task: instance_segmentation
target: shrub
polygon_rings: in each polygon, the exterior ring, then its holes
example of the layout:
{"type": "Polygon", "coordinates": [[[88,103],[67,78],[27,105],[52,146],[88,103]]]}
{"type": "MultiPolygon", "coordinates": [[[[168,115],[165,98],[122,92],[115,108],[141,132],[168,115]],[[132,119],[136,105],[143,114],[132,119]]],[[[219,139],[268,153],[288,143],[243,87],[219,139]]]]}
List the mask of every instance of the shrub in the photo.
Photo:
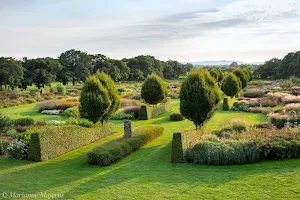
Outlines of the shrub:
{"type": "Polygon", "coordinates": [[[132,119],[130,120],[135,119],[134,113],[125,113],[123,109],[120,110],[114,113],[111,117],[112,120],[117,120],[132,119]]]}
{"type": "Polygon", "coordinates": [[[66,94],[66,90],[65,86],[61,84],[57,84],[56,91],[57,89],[57,94],[60,95],[65,95],[66,94]]]}
{"type": "Polygon", "coordinates": [[[232,72],[232,73],[236,75],[240,80],[242,84],[242,88],[245,88],[247,85],[248,81],[249,81],[247,76],[242,69],[238,68],[236,69],[232,72]]]}
{"type": "Polygon", "coordinates": [[[147,120],[152,118],[152,107],[151,107],[147,105],[142,105],[138,115],[138,119],[141,120],[147,120]]]}
{"type": "Polygon", "coordinates": [[[141,106],[141,108],[138,114],[138,119],[141,120],[146,120],[150,119],[155,118],[163,114],[172,110],[172,104],[170,98],[166,98],[162,103],[157,106],[153,107],[148,106],[150,105],[145,105],[141,106]]]}
{"type": "Polygon", "coordinates": [[[120,98],[118,94],[118,90],[115,84],[115,83],[109,75],[103,72],[99,72],[99,70],[96,75],[99,80],[103,86],[103,87],[107,89],[109,98],[111,103],[108,110],[104,113],[102,121],[101,119],[102,125],[104,120],[107,121],[112,115],[114,113],[119,109],[121,103],[120,98]]]}
{"type": "Polygon", "coordinates": [[[109,166],[117,162],[148,143],[149,142],[163,134],[164,128],[161,126],[154,125],[150,126],[140,127],[133,130],[132,138],[121,138],[104,144],[91,150],[88,154],[88,163],[92,165],[109,166]]]}
{"type": "Polygon", "coordinates": [[[179,113],[172,113],[172,115],[171,113],[169,117],[170,121],[180,121],[184,120],[184,117],[179,113]]]}
{"type": "Polygon", "coordinates": [[[177,160],[181,162],[186,162],[202,164],[222,165],[237,164],[243,164],[261,161],[262,160],[272,160],[298,158],[300,155],[300,136],[297,131],[291,130],[284,130],[267,129],[263,130],[252,130],[245,132],[236,133],[229,136],[218,136],[211,134],[206,134],[200,135],[195,138],[182,137],[188,133],[176,133],[177,135],[181,134],[181,138],[173,136],[173,144],[177,142],[177,146],[172,145],[172,155],[180,155],[177,160]]]}
{"type": "Polygon", "coordinates": [[[171,154],[171,162],[174,163],[181,163],[186,162],[186,159],[187,151],[195,145],[197,140],[198,140],[197,135],[195,132],[191,131],[187,132],[179,133],[181,132],[175,133],[173,135],[172,145],[171,154]]]}
{"type": "Polygon", "coordinates": [[[231,73],[227,76],[226,76],[222,84],[221,90],[228,96],[232,97],[232,98],[238,94],[240,92],[241,88],[241,83],[237,76],[236,76],[232,73],[231,73]]]}
{"type": "Polygon", "coordinates": [[[32,98],[26,98],[25,100],[28,104],[35,103],[36,103],[36,100],[32,98]]]}
{"type": "Polygon", "coordinates": [[[188,76],[183,82],[181,86],[180,95],[180,111],[183,116],[190,120],[194,122],[196,129],[213,116],[217,108],[217,106],[220,101],[220,96],[217,85],[214,80],[207,71],[201,69],[197,69],[191,71],[188,76]]]}
{"type": "Polygon", "coordinates": [[[250,125],[246,120],[240,119],[233,119],[229,122],[226,122],[222,127],[223,130],[230,131],[235,131],[239,132],[247,130],[250,126],[250,125]]]}
{"type": "Polygon", "coordinates": [[[18,132],[26,132],[28,128],[28,126],[21,126],[19,125],[15,127],[18,132]]]}
{"type": "Polygon", "coordinates": [[[153,75],[147,77],[142,86],[141,93],[141,95],[146,102],[152,105],[157,104],[163,101],[166,97],[168,93],[166,84],[164,82],[160,77],[154,74],[151,74],[153,75]]]}
{"type": "Polygon", "coordinates": [[[284,105],[283,112],[288,113],[289,111],[293,111],[298,112],[300,111],[300,103],[294,103],[290,104],[287,104],[285,107],[284,105]]]}
{"type": "Polygon", "coordinates": [[[70,125],[71,126],[62,126],[44,127],[40,128],[35,132],[31,134],[28,156],[29,159],[35,161],[45,161],[54,158],[78,148],[87,145],[100,139],[111,135],[114,133],[111,125],[106,125],[102,127],[92,128],[87,128],[70,125]]]}
{"type": "Polygon", "coordinates": [[[230,104],[229,106],[228,98],[226,97],[224,97],[223,102],[223,110],[226,111],[230,109],[230,104]]]}
{"type": "Polygon", "coordinates": [[[44,121],[37,121],[36,124],[36,126],[46,126],[48,124],[44,121]]]}
{"type": "Polygon", "coordinates": [[[12,123],[12,122],[8,117],[4,116],[1,113],[0,116],[0,155],[4,153],[4,149],[2,139],[3,133],[7,132],[11,127],[12,123]]]}
{"type": "Polygon", "coordinates": [[[64,116],[67,116],[73,118],[78,118],[80,115],[78,108],[79,107],[74,107],[76,108],[70,108],[66,109],[63,113],[64,116]]]}
{"type": "Polygon", "coordinates": [[[300,95],[300,87],[298,86],[293,87],[291,89],[291,93],[294,95],[300,95]]]}
{"type": "Polygon", "coordinates": [[[140,106],[141,104],[141,102],[137,100],[129,99],[121,99],[121,107],[125,108],[123,107],[134,106],[140,106]]]}
{"type": "Polygon", "coordinates": [[[271,123],[277,127],[278,128],[283,128],[286,122],[287,124],[289,117],[289,116],[285,114],[277,113],[270,113],[269,115],[268,113],[268,118],[271,119],[271,123]]]}
{"type": "Polygon", "coordinates": [[[81,126],[82,127],[90,128],[94,127],[94,124],[91,122],[83,120],[79,120],[78,122],[77,120],[77,125],[81,126]]]}
{"type": "Polygon", "coordinates": [[[15,100],[19,98],[20,96],[18,92],[17,91],[13,91],[9,93],[8,96],[10,99],[15,100]]]}
{"type": "Polygon", "coordinates": [[[77,104],[77,102],[73,101],[74,102],[68,101],[68,102],[61,100],[48,100],[46,101],[45,101],[37,103],[37,107],[39,111],[40,112],[44,110],[66,110],[66,109],[75,107],[77,104]]]}
{"type": "Polygon", "coordinates": [[[14,139],[8,146],[6,150],[8,154],[9,157],[13,159],[27,159],[28,157],[28,143],[26,141],[22,140],[14,139]]]}
{"type": "Polygon", "coordinates": [[[23,117],[25,118],[19,118],[14,120],[14,125],[17,126],[29,126],[34,125],[34,119],[27,117],[23,117]]]}
{"type": "Polygon", "coordinates": [[[139,106],[127,106],[129,107],[125,107],[123,110],[125,114],[132,114],[133,113],[135,119],[137,119],[139,111],[140,111],[141,107],[139,106]]]}
{"type": "Polygon", "coordinates": [[[264,90],[260,89],[247,89],[249,90],[245,90],[247,91],[243,93],[244,98],[245,97],[252,98],[259,98],[264,96],[265,92],[264,90]]]}
{"type": "Polygon", "coordinates": [[[103,123],[105,115],[106,115],[110,108],[112,103],[107,89],[105,88],[96,76],[90,76],[86,81],[83,86],[80,99],[80,110],[81,116],[87,119],[95,124],[99,121],[103,123]]]}
{"type": "Polygon", "coordinates": [[[241,111],[248,112],[249,110],[249,102],[244,100],[240,101],[238,101],[233,103],[233,105],[232,110],[237,111],[241,111]]]}
{"type": "Polygon", "coordinates": [[[270,107],[251,107],[250,109],[249,107],[249,112],[254,113],[260,113],[267,114],[273,112],[272,108],[270,107]]]}

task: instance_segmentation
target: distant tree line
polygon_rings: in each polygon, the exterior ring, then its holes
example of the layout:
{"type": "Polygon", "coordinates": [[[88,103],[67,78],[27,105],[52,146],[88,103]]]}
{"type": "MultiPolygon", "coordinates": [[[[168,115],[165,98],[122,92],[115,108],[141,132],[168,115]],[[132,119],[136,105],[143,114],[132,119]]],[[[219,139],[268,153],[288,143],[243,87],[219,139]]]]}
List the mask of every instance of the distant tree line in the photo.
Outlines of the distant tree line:
{"type": "Polygon", "coordinates": [[[265,79],[285,79],[289,78],[293,76],[298,77],[300,77],[300,51],[296,52],[292,52],[287,54],[283,59],[273,58],[272,59],[267,61],[262,65],[261,65],[255,70],[254,74],[256,78],[265,79]]]}
{"type": "Polygon", "coordinates": [[[84,52],[72,49],[62,53],[57,59],[47,57],[43,58],[29,59],[24,57],[22,61],[12,58],[0,57],[0,87],[5,87],[13,89],[17,87],[25,89],[33,84],[40,88],[50,84],[52,82],[57,81],[61,82],[65,85],[70,82],[74,84],[85,81],[90,76],[98,71],[108,73],[114,81],[129,80],[139,81],[143,80],[150,74],[154,73],[163,78],[168,79],[178,79],[180,76],[185,75],[193,68],[193,64],[184,64],[171,60],[165,62],[148,55],[146,56],[143,55],[132,58],[125,58],[121,60],[112,59],[101,54],[90,55],[84,52]]]}

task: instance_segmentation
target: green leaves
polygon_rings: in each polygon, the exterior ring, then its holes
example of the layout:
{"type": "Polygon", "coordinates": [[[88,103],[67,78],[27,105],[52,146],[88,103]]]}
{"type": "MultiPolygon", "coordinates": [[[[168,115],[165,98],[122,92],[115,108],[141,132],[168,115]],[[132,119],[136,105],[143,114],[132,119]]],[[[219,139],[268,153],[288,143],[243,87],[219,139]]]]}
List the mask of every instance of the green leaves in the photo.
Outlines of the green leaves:
{"type": "Polygon", "coordinates": [[[222,84],[221,90],[228,96],[232,97],[232,98],[238,94],[240,92],[241,88],[241,83],[237,76],[235,74],[231,73],[230,74],[226,76],[222,84]]]}
{"type": "Polygon", "coordinates": [[[193,121],[196,126],[196,129],[213,116],[213,115],[217,108],[217,106],[220,101],[220,96],[217,85],[214,80],[210,75],[209,72],[201,69],[195,69],[197,70],[192,70],[188,76],[184,81],[181,86],[180,95],[180,111],[183,116],[192,121],[193,121]]]}
{"type": "Polygon", "coordinates": [[[153,75],[147,77],[142,86],[141,92],[141,96],[143,97],[146,102],[153,105],[161,102],[162,101],[166,98],[168,93],[166,84],[164,83],[163,79],[158,76],[154,74],[151,74],[153,75]]]}

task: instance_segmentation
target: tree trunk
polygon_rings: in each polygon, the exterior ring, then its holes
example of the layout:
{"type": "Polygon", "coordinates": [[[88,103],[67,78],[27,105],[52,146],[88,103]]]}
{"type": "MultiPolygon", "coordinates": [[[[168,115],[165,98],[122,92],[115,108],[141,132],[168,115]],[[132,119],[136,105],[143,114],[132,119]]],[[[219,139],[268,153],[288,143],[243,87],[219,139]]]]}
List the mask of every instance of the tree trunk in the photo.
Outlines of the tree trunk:
{"type": "Polygon", "coordinates": [[[73,76],[72,81],[73,87],[75,84],[75,78],[73,76]]]}
{"type": "Polygon", "coordinates": [[[198,125],[196,123],[195,127],[196,125],[196,130],[198,130],[198,125]]]}

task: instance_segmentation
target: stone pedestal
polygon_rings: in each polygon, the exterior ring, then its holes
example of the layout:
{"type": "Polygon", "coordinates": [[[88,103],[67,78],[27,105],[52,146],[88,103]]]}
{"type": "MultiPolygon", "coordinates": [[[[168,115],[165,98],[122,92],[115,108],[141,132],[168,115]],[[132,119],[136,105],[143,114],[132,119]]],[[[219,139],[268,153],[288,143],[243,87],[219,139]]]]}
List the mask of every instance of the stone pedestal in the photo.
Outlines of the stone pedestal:
{"type": "Polygon", "coordinates": [[[128,138],[132,137],[132,134],[131,121],[127,119],[125,119],[124,122],[124,137],[128,138]]]}

